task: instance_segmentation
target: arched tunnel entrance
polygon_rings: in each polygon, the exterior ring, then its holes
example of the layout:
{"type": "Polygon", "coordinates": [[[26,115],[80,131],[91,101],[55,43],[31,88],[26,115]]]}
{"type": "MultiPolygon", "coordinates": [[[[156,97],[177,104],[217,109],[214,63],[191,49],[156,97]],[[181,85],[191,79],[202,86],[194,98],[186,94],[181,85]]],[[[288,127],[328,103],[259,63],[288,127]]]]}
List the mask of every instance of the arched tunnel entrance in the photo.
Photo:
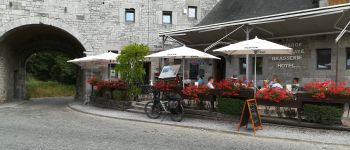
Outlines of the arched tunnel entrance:
{"type": "MultiPolygon", "coordinates": [[[[84,56],[84,52],[85,50],[81,43],[73,36],[68,32],[56,27],[42,24],[31,24],[17,27],[7,32],[0,37],[0,102],[2,102],[14,99],[24,99],[26,94],[25,88],[26,72],[26,61],[32,54],[44,51],[58,51],[66,54],[72,58],[80,57],[84,56]]],[[[77,68],[76,94],[76,98],[81,99],[84,95],[84,78],[83,71],[77,68]]]]}

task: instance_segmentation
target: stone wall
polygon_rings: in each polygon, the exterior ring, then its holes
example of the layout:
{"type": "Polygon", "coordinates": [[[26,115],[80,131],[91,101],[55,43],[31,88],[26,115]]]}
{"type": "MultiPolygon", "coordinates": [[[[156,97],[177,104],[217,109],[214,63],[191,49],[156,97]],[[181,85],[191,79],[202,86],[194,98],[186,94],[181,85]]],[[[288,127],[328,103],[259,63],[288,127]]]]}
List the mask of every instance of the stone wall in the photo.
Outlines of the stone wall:
{"type": "Polygon", "coordinates": [[[185,28],[194,25],[209,12],[210,9],[216,4],[217,0],[145,0],[141,1],[137,0],[130,0],[126,1],[120,0],[108,0],[104,1],[100,0],[83,1],[79,0],[22,0],[2,0],[0,3],[0,27],[8,26],[11,28],[10,22],[24,18],[47,18],[55,20],[68,25],[76,31],[90,43],[94,51],[119,50],[124,45],[128,43],[134,42],[150,44],[154,48],[160,47],[161,40],[158,36],[158,31],[185,28]],[[173,25],[162,25],[162,11],[173,11],[173,25]],[[188,18],[184,10],[189,6],[198,6],[198,18],[194,19],[188,18]],[[135,8],[135,23],[131,23],[125,22],[125,8],[135,8]]]}
{"type": "MultiPolygon", "coordinates": [[[[15,70],[19,70],[21,76],[25,76],[25,70],[19,65],[18,58],[26,59],[9,54],[10,48],[6,48],[6,43],[2,43],[4,38],[14,30],[25,25],[42,24],[53,26],[67,32],[76,38],[82,45],[86,51],[87,55],[105,52],[109,50],[119,51],[125,45],[129,43],[142,43],[150,45],[152,51],[157,51],[162,50],[162,40],[158,35],[159,31],[186,28],[195,25],[205,16],[219,0],[123,0],[0,0],[0,46],[0,82],[0,102],[13,97],[14,93],[13,86],[14,82],[13,78],[15,70]],[[172,11],[173,22],[170,26],[162,24],[162,11],[172,11]],[[135,8],[135,23],[125,22],[125,8],[135,8]],[[186,10],[190,6],[197,6],[197,19],[188,18],[186,10]],[[11,60],[17,60],[12,62],[11,60]]],[[[165,46],[170,47],[178,44],[169,41],[165,46]]],[[[158,70],[156,61],[152,66],[153,71],[158,70]]],[[[17,89],[23,92],[23,85],[17,89]]],[[[19,79],[24,79],[24,77],[16,77],[19,79]]]]}
{"type": "MultiPolygon", "coordinates": [[[[346,69],[347,57],[346,49],[350,47],[350,35],[344,35],[337,45],[334,41],[337,35],[320,36],[303,38],[293,38],[281,40],[273,41],[293,48],[295,54],[289,55],[258,55],[258,57],[263,57],[263,71],[261,75],[257,75],[257,80],[261,80],[270,79],[271,81],[273,75],[277,75],[281,79],[283,83],[291,83],[293,78],[296,77],[300,78],[302,84],[309,82],[312,80],[324,80],[329,79],[336,80],[336,76],[337,56],[338,54],[338,81],[346,81],[349,86],[350,84],[350,69],[346,69]],[[317,55],[316,53],[317,49],[331,48],[331,70],[323,70],[317,69],[317,55]]],[[[226,78],[228,78],[235,74],[239,76],[241,79],[246,75],[240,74],[239,61],[240,58],[245,58],[245,56],[229,56],[225,56],[226,62],[226,78]]],[[[206,75],[205,79],[209,76],[213,75],[214,67],[211,62],[203,65],[206,71],[206,75]]],[[[218,53],[211,53],[217,56],[222,56],[222,54],[218,53]]],[[[253,75],[251,75],[249,79],[253,79],[253,75]]]]}

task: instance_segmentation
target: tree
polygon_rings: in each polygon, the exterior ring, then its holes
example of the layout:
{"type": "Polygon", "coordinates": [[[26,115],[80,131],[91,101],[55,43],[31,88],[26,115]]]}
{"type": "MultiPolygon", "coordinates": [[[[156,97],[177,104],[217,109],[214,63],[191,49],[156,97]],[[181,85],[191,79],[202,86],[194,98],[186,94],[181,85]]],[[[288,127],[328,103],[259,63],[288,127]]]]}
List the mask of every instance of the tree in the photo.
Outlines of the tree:
{"type": "Polygon", "coordinates": [[[39,80],[44,81],[52,80],[60,82],[66,84],[75,84],[76,80],[76,71],[77,67],[73,64],[65,62],[70,58],[64,54],[60,52],[52,51],[48,51],[46,52],[41,52],[33,54],[28,60],[26,65],[27,73],[31,76],[39,80]]]}
{"type": "Polygon", "coordinates": [[[133,43],[135,44],[130,44],[122,48],[121,54],[117,59],[116,71],[120,73],[121,74],[121,78],[127,82],[128,82],[129,86],[129,90],[128,92],[130,97],[136,98],[137,96],[141,91],[141,89],[137,86],[139,82],[140,83],[141,83],[143,78],[146,73],[143,67],[143,61],[145,56],[149,53],[149,49],[148,45],[133,43]]]}

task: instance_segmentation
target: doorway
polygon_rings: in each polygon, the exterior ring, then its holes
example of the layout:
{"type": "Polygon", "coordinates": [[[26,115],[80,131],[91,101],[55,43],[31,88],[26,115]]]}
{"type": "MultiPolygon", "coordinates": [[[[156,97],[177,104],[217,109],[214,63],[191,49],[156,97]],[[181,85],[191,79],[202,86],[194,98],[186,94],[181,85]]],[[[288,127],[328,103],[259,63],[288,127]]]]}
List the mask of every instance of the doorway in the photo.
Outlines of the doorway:
{"type": "Polygon", "coordinates": [[[220,81],[225,79],[226,77],[226,61],[225,57],[221,56],[217,56],[221,59],[219,60],[215,60],[214,71],[214,77],[215,81],[220,81]]]}
{"type": "Polygon", "coordinates": [[[143,84],[149,84],[151,78],[150,74],[151,76],[150,71],[151,73],[151,62],[144,62],[143,65],[144,71],[145,69],[145,74],[143,80],[143,84]]]}

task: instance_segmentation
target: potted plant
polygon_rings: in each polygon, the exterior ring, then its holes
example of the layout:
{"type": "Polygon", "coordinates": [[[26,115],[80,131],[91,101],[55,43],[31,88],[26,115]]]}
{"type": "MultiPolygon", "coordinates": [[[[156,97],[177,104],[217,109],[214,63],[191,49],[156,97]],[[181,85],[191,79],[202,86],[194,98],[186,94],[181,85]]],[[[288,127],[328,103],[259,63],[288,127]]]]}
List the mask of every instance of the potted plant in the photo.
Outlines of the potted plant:
{"type": "Polygon", "coordinates": [[[348,101],[350,94],[350,87],[347,87],[345,82],[338,82],[338,83],[331,80],[327,80],[322,82],[321,81],[311,82],[304,85],[304,90],[307,92],[302,95],[303,100],[306,101],[311,101],[328,102],[343,103],[348,101]]]}
{"type": "Polygon", "coordinates": [[[95,75],[94,75],[90,77],[89,77],[87,81],[91,86],[91,88],[90,99],[93,100],[94,98],[93,99],[94,93],[94,88],[99,81],[95,75]]]}
{"type": "Polygon", "coordinates": [[[190,99],[196,100],[195,101],[199,107],[199,109],[203,109],[204,107],[204,103],[202,102],[208,100],[206,99],[209,94],[209,88],[206,86],[202,85],[198,86],[194,85],[187,85],[182,91],[183,95],[184,95],[190,99]]]}
{"type": "Polygon", "coordinates": [[[149,52],[149,47],[144,44],[140,44],[135,43],[127,45],[122,49],[120,56],[119,54],[118,59],[117,57],[116,71],[120,73],[121,77],[121,79],[127,82],[129,86],[128,89],[128,95],[130,99],[137,100],[138,96],[141,92],[139,85],[143,79],[143,78],[146,73],[143,67],[143,62],[144,58],[149,52]]]}

